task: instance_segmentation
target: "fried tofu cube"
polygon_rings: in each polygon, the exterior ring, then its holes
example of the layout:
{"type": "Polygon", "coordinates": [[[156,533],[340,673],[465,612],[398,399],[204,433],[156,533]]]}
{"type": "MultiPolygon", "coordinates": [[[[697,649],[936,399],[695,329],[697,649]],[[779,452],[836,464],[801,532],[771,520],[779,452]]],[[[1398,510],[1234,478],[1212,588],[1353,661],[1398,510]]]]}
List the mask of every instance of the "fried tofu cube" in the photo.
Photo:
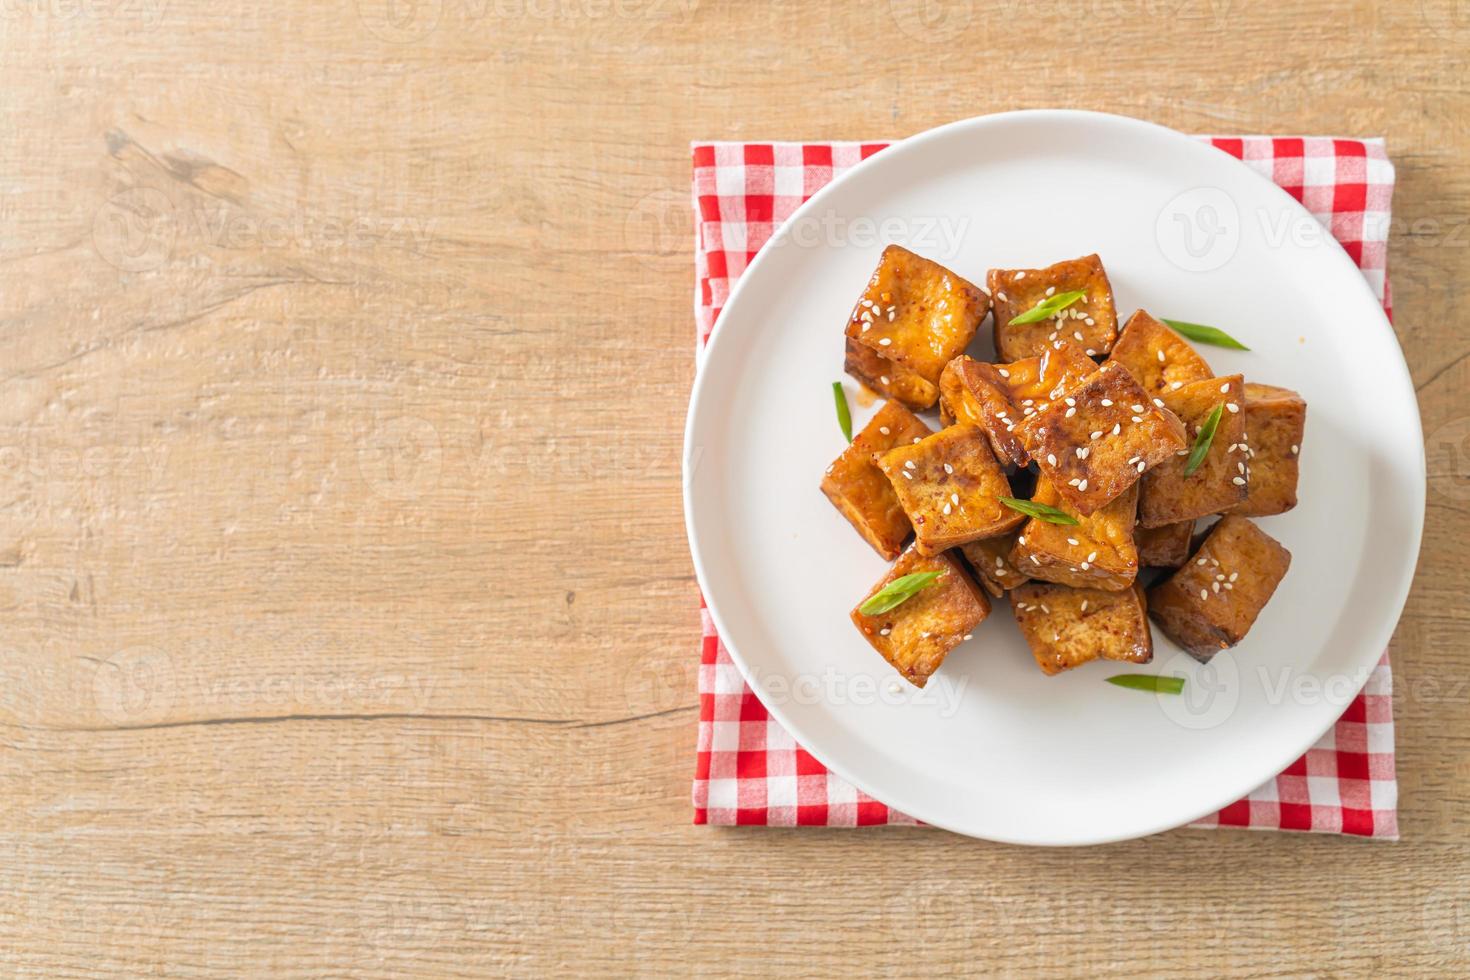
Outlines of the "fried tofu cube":
{"type": "Polygon", "coordinates": [[[1106,355],[1112,348],[1117,337],[1117,322],[1113,294],[1106,273],[1098,256],[1093,254],[1040,269],[989,270],[987,284],[994,301],[994,340],[999,361],[1015,361],[1039,355],[1058,339],[1073,341],[1090,356],[1106,355]],[[1086,291],[1086,296],[1047,319],[1025,324],[1011,324],[1012,319],[1032,309],[1050,296],[1078,290],[1086,291]]]}
{"type": "Polygon", "coordinates": [[[948,548],[1014,530],[1026,517],[1000,503],[998,498],[1011,495],[1010,485],[982,430],[970,425],[954,425],[911,445],[896,447],[877,456],[877,463],[892,485],[902,507],[914,527],[918,552],[935,556],[948,548]]]}
{"type": "Polygon", "coordinates": [[[848,338],[845,349],[844,371],[871,389],[914,410],[923,410],[933,405],[938,396],[938,386],[893,362],[885,360],[872,350],[848,338]]]}
{"type": "Polygon", "coordinates": [[[1262,384],[1246,383],[1244,404],[1245,426],[1242,445],[1247,447],[1248,493],[1245,500],[1231,509],[1230,513],[1246,516],[1268,516],[1288,512],[1296,505],[1300,447],[1303,437],[1307,404],[1299,394],[1291,390],[1262,384]]]}
{"type": "Polygon", "coordinates": [[[1206,362],[1184,338],[1145,311],[1139,310],[1128,320],[1113,349],[1109,360],[1120,362],[1130,371],[1145,391],[1153,395],[1160,392],[1179,388],[1191,382],[1211,378],[1214,373],[1206,362]]]}
{"type": "Polygon", "coordinates": [[[954,646],[971,637],[971,633],[990,613],[990,600],[963,569],[959,561],[950,555],[923,556],[912,547],[905,551],[880,582],[876,584],[851,612],[851,619],[867,641],[909,682],[921,689],[954,646]],[[941,575],[933,585],[920,590],[911,598],[889,611],[869,617],[860,611],[862,604],[895,579],[905,575],[935,571],[941,575]]]}
{"type": "Polygon", "coordinates": [[[1193,519],[1154,528],[1135,528],[1135,537],[1139,562],[1142,567],[1175,568],[1182,566],[1189,556],[1194,525],[1193,519]]]}
{"type": "Polygon", "coordinates": [[[938,381],[946,364],[964,351],[991,307],[988,293],[939,264],[896,245],[888,245],[847,323],[847,371],[918,411],[931,407],[938,396],[938,381]]]}
{"type": "Polygon", "coordinates": [[[941,421],[962,420],[985,429],[998,459],[1019,466],[1025,466],[1030,460],[1014,429],[1017,422],[1034,414],[1054,397],[1080,381],[1096,369],[1095,363],[1073,344],[1059,343],[1048,347],[1043,355],[1005,364],[993,364],[976,361],[966,356],[955,359],[945,368],[940,381],[941,421]]]}
{"type": "Polygon", "coordinates": [[[1023,527],[1011,555],[1011,562],[1034,579],[1076,587],[1115,591],[1129,587],[1137,577],[1139,562],[1134,536],[1137,490],[1136,484],[1091,515],[1083,516],[1072,513],[1051,484],[1044,477],[1039,480],[1032,500],[1059,509],[1078,519],[1075,525],[1058,524],[1031,517],[1023,527]]]}
{"type": "Polygon", "coordinates": [[[1110,361],[1015,427],[1026,450],[1072,511],[1083,516],[1093,513],[1134,485],[1146,469],[1170,458],[1186,446],[1184,428],[1172,413],[1155,405],[1121,364],[1110,361]]]}
{"type": "Polygon", "coordinates": [[[1208,662],[1218,651],[1238,644],[1246,635],[1289,568],[1291,556],[1288,550],[1249,520],[1236,516],[1225,516],[1211,530],[1198,551],[1179,570],[1149,591],[1149,613],[1169,638],[1202,662],[1208,662]]]}
{"type": "Polygon", "coordinates": [[[1043,673],[1053,675],[1098,658],[1137,664],[1150,663],[1153,653],[1152,638],[1147,619],[1147,606],[1143,591],[1138,585],[1116,591],[1079,588],[1047,583],[1029,583],[1011,591],[1013,615],[1043,673]]]}
{"type": "Polygon", "coordinates": [[[960,550],[973,569],[976,577],[987,592],[998,598],[1006,592],[1029,580],[1029,576],[1010,561],[1010,556],[1017,535],[1013,533],[1001,536],[982,539],[961,545],[960,550]]]}
{"type": "Polygon", "coordinates": [[[1193,473],[1185,475],[1189,452],[1161,462],[1143,477],[1139,505],[1139,526],[1150,528],[1225,512],[1247,498],[1249,456],[1245,446],[1244,382],[1240,374],[1192,382],[1176,390],[1163,392],[1158,396],[1185,425],[1191,449],[1201,427],[1217,407],[1224,407],[1205,459],[1193,473]]]}
{"type": "Polygon", "coordinates": [[[927,425],[895,400],[885,404],[825,472],[821,484],[822,491],[865,540],[885,559],[891,561],[897,558],[912,528],[889,481],[873,460],[874,455],[932,434],[927,425]]]}

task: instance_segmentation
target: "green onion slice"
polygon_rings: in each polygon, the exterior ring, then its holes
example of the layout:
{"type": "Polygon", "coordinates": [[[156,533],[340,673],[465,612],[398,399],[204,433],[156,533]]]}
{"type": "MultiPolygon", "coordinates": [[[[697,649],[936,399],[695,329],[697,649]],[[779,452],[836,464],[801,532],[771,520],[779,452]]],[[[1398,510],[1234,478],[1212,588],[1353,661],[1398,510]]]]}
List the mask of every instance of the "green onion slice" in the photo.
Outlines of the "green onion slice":
{"type": "Polygon", "coordinates": [[[910,599],[920,591],[935,584],[941,573],[932,571],[908,574],[895,579],[860,605],[859,612],[866,616],[875,616],[888,612],[910,599]]]}

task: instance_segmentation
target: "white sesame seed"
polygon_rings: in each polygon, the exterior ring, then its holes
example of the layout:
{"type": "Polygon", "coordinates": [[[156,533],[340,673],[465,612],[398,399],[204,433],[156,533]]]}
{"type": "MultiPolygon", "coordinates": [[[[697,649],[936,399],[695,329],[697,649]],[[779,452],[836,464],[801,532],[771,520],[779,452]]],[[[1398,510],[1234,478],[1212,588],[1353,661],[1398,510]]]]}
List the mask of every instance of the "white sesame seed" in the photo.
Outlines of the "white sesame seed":
{"type": "Polygon", "coordinates": [[[1157,353],[1157,358],[1160,363],[1165,363],[1165,354],[1161,348],[1157,353]]]}
{"type": "Polygon", "coordinates": [[[1093,550],[1095,551],[1090,552],[1086,560],[1089,562],[1095,561],[1097,555],[1097,551],[1093,550]]]}
{"type": "Polygon", "coordinates": [[[953,474],[954,470],[952,465],[944,462],[943,467],[946,474],[953,474]]]}
{"type": "Polygon", "coordinates": [[[887,318],[890,322],[894,321],[896,314],[894,310],[890,309],[887,314],[887,318]]]}
{"type": "Polygon", "coordinates": [[[1232,402],[1226,404],[1227,410],[1233,414],[1238,413],[1240,409],[1238,404],[1232,402]]]}
{"type": "Polygon", "coordinates": [[[926,639],[930,637],[931,633],[928,631],[921,631],[921,638],[926,639]]]}
{"type": "Polygon", "coordinates": [[[886,426],[880,426],[879,428],[880,434],[887,435],[891,434],[890,428],[886,426]]]}
{"type": "Polygon", "coordinates": [[[1237,464],[1238,472],[1243,475],[1246,473],[1246,467],[1244,462],[1238,462],[1237,464]]]}
{"type": "Polygon", "coordinates": [[[1210,585],[1212,589],[1215,593],[1219,593],[1221,587],[1219,582],[1215,582],[1210,585]]]}
{"type": "Polygon", "coordinates": [[[1183,382],[1177,381],[1171,382],[1171,390],[1176,390],[1182,387],[1183,382]]]}
{"type": "Polygon", "coordinates": [[[888,376],[880,376],[880,381],[883,385],[887,385],[891,382],[888,376]]]}
{"type": "Polygon", "coordinates": [[[1087,348],[1084,353],[1088,356],[1094,356],[1096,351],[1092,348],[1087,348]]]}
{"type": "Polygon", "coordinates": [[[1227,590],[1233,590],[1234,586],[1231,582],[1226,582],[1223,587],[1227,590]]]}
{"type": "Polygon", "coordinates": [[[1163,401],[1157,397],[1153,399],[1153,404],[1157,407],[1161,408],[1165,407],[1163,401]]]}
{"type": "Polygon", "coordinates": [[[1294,443],[1291,447],[1291,454],[1296,456],[1299,452],[1299,446],[1294,443]]]}
{"type": "Polygon", "coordinates": [[[996,554],[995,559],[995,563],[998,568],[1002,568],[1004,565],[1004,560],[1002,556],[996,554]]]}
{"type": "Polygon", "coordinates": [[[1073,478],[1067,482],[1072,486],[1077,486],[1080,482],[1080,478],[1073,478]]]}
{"type": "Polygon", "coordinates": [[[1073,406],[1072,408],[1068,408],[1066,412],[1064,413],[1064,417],[1070,418],[1076,414],[1076,410],[1073,406]]]}
{"type": "Polygon", "coordinates": [[[1222,582],[1226,580],[1226,576],[1223,574],[1217,574],[1215,579],[1222,582]]]}
{"type": "Polygon", "coordinates": [[[1089,326],[1095,326],[1095,319],[1089,316],[1084,318],[1084,323],[1089,326]]]}
{"type": "Polygon", "coordinates": [[[1196,563],[1197,565],[1202,566],[1206,564],[1206,558],[1199,558],[1196,563]]]}
{"type": "Polygon", "coordinates": [[[1075,398],[1068,396],[1063,399],[1064,404],[1070,407],[1075,405],[1075,398]]]}
{"type": "Polygon", "coordinates": [[[892,629],[886,628],[880,630],[880,635],[885,636],[890,635],[892,629]]]}
{"type": "Polygon", "coordinates": [[[1089,604],[1089,600],[1083,600],[1080,607],[1080,612],[1086,612],[1088,608],[1089,604]]]}
{"type": "Polygon", "coordinates": [[[1116,423],[1111,431],[1112,435],[1116,435],[1120,434],[1121,428],[1121,423],[1116,423]]]}
{"type": "Polygon", "coordinates": [[[1247,481],[1243,477],[1237,476],[1232,479],[1233,483],[1238,486],[1245,486],[1247,481]]]}
{"type": "Polygon", "coordinates": [[[1024,279],[1026,275],[1026,271],[1019,271],[1014,274],[1014,281],[1020,281],[1024,279]]]}
{"type": "Polygon", "coordinates": [[[1008,370],[1004,368],[998,369],[999,375],[1003,378],[1009,378],[1010,374],[1008,370]]]}
{"type": "Polygon", "coordinates": [[[1090,439],[1096,440],[1098,438],[1102,435],[1102,430],[1097,430],[1090,433],[1090,439]]]}
{"type": "Polygon", "coordinates": [[[879,346],[890,346],[892,342],[891,338],[884,337],[879,340],[879,346]]]}
{"type": "Polygon", "coordinates": [[[1033,564],[1038,565],[1040,564],[1039,559],[1034,555],[1028,555],[1029,558],[1033,564]]]}
{"type": "Polygon", "coordinates": [[[1219,389],[1221,393],[1229,393],[1230,387],[1228,382],[1221,385],[1220,389],[1219,389]]]}
{"type": "Polygon", "coordinates": [[[943,515],[950,515],[952,512],[952,507],[950,503],[946,502],[943,508],[943,515]]]}
{"type": "Polygon", "coordinates": [[[1084,339],[1082,333],[1079,331],[1074,331],[1073,334],[1074,339],[1080,342],[1084,339]]]}
{"type": "Polygon", "coordinates": [[[1057,461],[1055,454],[1047,454],[1047,460],[1048,464],[1052,466],[1057,466],[1057,461]]]}
{"type": "Polygon", "coordinates": [[[1040,607],[1043,612],[1049,614],[1050,612],[1049,607],[1045,603],[1041,603],[1040,607]]]}
{"type": "Polygon", "coordinates": [[[922,441],[921,437],[915,437],[912,439],[912,443],[916,444],[922,441]]]}
{"type": "Polygon", "coordinates": [[[1146,462],[1141,461],[1137,464],[1136,471],[1139,473],[1144,473],[1146,466],[1146,462]]]}
{"type": "Polygon", "coordinates": [[[1133,423],[1140,423],[1143,421],[1142,417],[1138,415],[1135,415],[1130,417],[1133,423]]]}
{"type": "Polygon", "coordinates": [[[971,640],[973,638],[973,634],[967,633],[963,635],[962,639],[965,641],[971,640]]]}
{"type": "Polygon", "coordinates": [[[905,468],[910,470],[915,469],[915,464],[913,460],[905,461],[904,466],[905,468]]]}
{"type": "Polygon", "coordinates": [[[1106,398],[1100,399],[1100,404],[1105,407],[1109,407],[1113,404],[1112,400],[1106,398]]]}
{"type": "Polygon", "coordinates": [[[957,493],[951,493],[951,501],[955,506],[959,506],[959,499],[957,493]]]}
{"type": "Polygon", "coordinates": [[[1050,297],[1055,293],[1055,286],[1050,286],[1046,288],[1045,296],[1050,297]]]}
{"type": "Polygon", "coordinates": [[[913,478],[912,474],[906,470],[901,470],[902,475],[907,479],[912,480],[913,478]]]}
{"type": "Polygon", "coordinates": [[[1202,600],[1207,600],[1209,594],[1207,589],[1200,589],[1200,596],[1202,600]]]}
{"type": "Polygon", "coordinates": [[[1089,570],[1090,566],[1090,562],[1084,561],[1080,565],[1080,570],[1085,571],[1089,570]]]}
{"type": "Polygon", "coordinates": [[[871,323],[864,323],[862,326],[862,332],[868,332],[871,328],[871,323]]]}
{"type": "Polygon", "coordinates": [[[1076,450],[1077,459],[1086,459],[1090,452],[1090,448],[1082,447],[1076,450]]]}
{"type": "Polygon", "coordinates": [[[1237,581],[1239,574],[1238,572],[1232,572],[1229,576],[1229,581],[1232,582],[1237,581]]]}
{"type": "Polygon", "coordinates": [[[996,295],[1003,302],[1008,302],[1006,294],[1002,291],[998,291],[996,295]]]}
{"type": "Polygon", "coordinates": [[[1025,545],[1026,541],[1024,536],[1018,536],[1017,540],[1019,545],[1025,545]]]}
{"type": "Polygon", "coordinates": [[[1082,492],[1084,492],[1087,490],[1088,482],[1084,477],[1078,485],[1077,489],[1082,492]]]}

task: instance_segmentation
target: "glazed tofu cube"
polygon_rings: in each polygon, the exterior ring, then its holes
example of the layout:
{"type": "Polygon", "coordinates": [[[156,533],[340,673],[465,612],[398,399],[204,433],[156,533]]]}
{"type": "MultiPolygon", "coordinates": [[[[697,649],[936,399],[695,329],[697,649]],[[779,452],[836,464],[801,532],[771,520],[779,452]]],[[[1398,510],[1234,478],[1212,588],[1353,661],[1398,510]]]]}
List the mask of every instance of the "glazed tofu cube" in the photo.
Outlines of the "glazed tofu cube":
{"type": "Polygon", "coordinates": [[[931,407],[937,397],[940,375],[947,363],[964,351],[991,307],[988,293],[939,264],[896,245],[888,245],[845,327],[849,343],[848,368],[851,372],[855,363],[862,372],[858,377],[879,379],[878,387],[916,410],[931,407]],[[929,384],[926,390],[907,381],[908,391],[903,395],[880,382],[884,376],[897,388],[895,379],[914,376],[929,384]],[[894,370],[872,364],[860,355],[855,357],[850,347],[855,343],[879,360],[895,366],[894,370]],[[920,391],[929,399],[925,402],[917,402],[920,391]]]}
{"type": "Polygon", "coordinates": [[[960,546],[960,550],[973,569],[980,583],[992,596],[999,597],[1006,592],[1029,580],[1028,576],[1009,560],[1017,535],[1012,534],[977,540],[960,546]]]}
{"type": "Polygon", "coordinates": [[[984,429],[998,458],[1008,463],[1024,467],[1030,459],[1014,430],[1017,422],[1036,413],[1054,397],[1080,381],[1096,369],[1095,363],[1073,344],[1057,343],[1041,355],[1006,364],[993,364],[975,361],[968,357],[957,358],[946,367],[940,382],[941,419],[947,424],[952,420],[962,420],[984,429]]]}
{"type": "Polygon", "coordinates": [[[925,556],[910,547],[851,612],[851,619],[868,642],[910,683],[922,688],[953,647],[970,638],[972,632],[990,613],[989,599],[963,569],[959,561],[949,555],[925,556]],[[941,575],[935,583],[889,611],[873,616],[863,615],[860,606],[892,581],[904,575],[935,571],[941,575]]]}
{"type": "Polygon", "coordinates": [[[1146,391],[1151,394],[1178,388],[1191,382],[1211,378],[1214,373],[1206,362],[1184,338],[1145,311],[1139,310],[1127,322],[1113,349],[1109,359],[1123,364],[1146,391]]]}
{"type": "Polygon", "coordinates": [[[1029,583],[1012,591],[1011,599],[1014,616],[1038,664],[1044,673],[1053,675],[1098,658],[1131,663],[1149,663],[1152,658],[1152,636],[1148,625],[1146,603],[1142,589],[1136,586],[1116,591],[1085,589],[1046,583],[1029,583]]]}
{"type": "Polygon", "coordinates": [[[938,396],[938,386],[890,361],[885,360],[872,350],[848,338],[846,342],[845,371],[871,389],[914,410],[923,410],[933,405],[938,396]]]}
{"type": "Polygon", "coordinates": [[[1032,500],[1062,510],[1079,520],[1077,525],[1054,524],[1037,518],[1030,518],[1023,527],[1011,555],[1011,562],[1034,579],[1076,587],[1115,591],[1130,587],[1137,577],[1139,562],[1134,536],[1137,490],[1136,483],[1092,515],[1080,516],[1070,510],[1050,482],[1043,477],[1038,483],[1032,500]]]}
{"type": "Polygon", "coordinates": [[[1175,568],[1182,566],[1189,556],[1194,525],[1193,519],[1154,528],[1136,528],[1135,537],[1140,565],[1144,567],[1175,568]]]}
{"type": "Polygon", "coordinates": [[[1139,526],[1150,528],[1224,512],[1247,498],[1249,456],[1245,446],[1244,382],[1240,374],[1194,382],[1158,396],[1185,425],[1188,444],[1191,449],[1201,427],[1217,407],[1224,406],[1207,455],[1195,472],[1185,475],[1189,452],[1161,462],[1143,477],[1139,505],[1139,526]]]}
{"type": "Polygon", "coordinates": [[[1244,501],[1229,511],[1243,516],[1267,516],[1287,512],[1296,506],[1300,448],[1304,432],[1306,404],[1299,394],[1291,390],[1262,384],[1245,383],[1245,432],[1240,443],[1248,448],[1248,495],[1244,501]]]}
{"type": "Polygon", "coordinates": [[[873,460],[874,455],[931,435],[929,427],[898,402],[890,401],[885,404],[826,471],[821,483],[822,491],[865,540],[885,559],[891,561],[898,557],[912,528],[889,481],[873,460]]]}
{"type": "Polygon", "coordinates": [[[1121,363],[1109,362],[1015,427],[1027,452],[1074,513],[1084,516],[1095,512],[1133,485],[1148,468],[1172,457],[1186,446],[1183,426],[1172,413],[1155,405],[1121,363]]]}
{"type": "Polygon", "coordinates": [[[998,498],[1011,495],[1010,485],[982,430],[970,425],[954,425],[911,445],[897,447],[875,457],[915,530],[917,551],[926,555],[936,555],[951,547],[1014,530],[1026,517],[1000,503],[998,498]]]}
{"type": "Polygon", "coordinates": [[[1103,356],[1111,350],[1117,336],[1117,322],[1112,290],[1099,256],[1093,254],[1040,269],[990,270],[986,280],[994,301],[994,339],[999,361],[1015,361],[1041,354],[1058,339],[1073,342],[1089,356],[1103,356]],[[1025,324],[1011,324],[1012,319],[1032,309],[1051,296],[1078,290],[1086,292],[1086,296],[1047,319],[1025,324]]]}
{"type": "Polygon", "coordinates": [[[1212,529],[1196,554],[1179,570],[1149,591],[1150,614],[1167,636],[1202,662],[1208,662],[1218,651],[1238,644],[1246,635],[1289,568],[1291,557],[1287,549],[1244,517],[1225,516],[1212,529]]]}

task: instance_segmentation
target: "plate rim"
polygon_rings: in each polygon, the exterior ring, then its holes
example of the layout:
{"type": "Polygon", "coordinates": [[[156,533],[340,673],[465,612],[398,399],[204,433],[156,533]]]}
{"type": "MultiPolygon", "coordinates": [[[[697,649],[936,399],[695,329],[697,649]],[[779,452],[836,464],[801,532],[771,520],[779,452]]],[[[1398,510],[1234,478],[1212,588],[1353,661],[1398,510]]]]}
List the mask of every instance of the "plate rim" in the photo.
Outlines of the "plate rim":
{"type": "MultiPolygon", "coordinates": [[[[1028,846],[1055,847],[1089,846],[1141,838],[1188,825],[1246,796],[1256,785],[1211,796],[1210,803],[1183,821],[1155,822],[1135,831],[1057,839],[1026,838],[974,831],[913,813],[912,809],[889,802],[846,767],[832,763],[824,750],[817,749],[779,705],[767,704],[744,659],[733,642],[708,581],[696,527],[691,450],[701,415],[701,393],[711,373],[708,368],[728,331],[712,330],[702,350],[697,350],[697,365],[686,415],[681,460],[681,494],[686,535],[701,594],[721,640],[743,680],[772,717],[819,763],[870,797],[925,824],[974,839],[1028,846]]],[[[1043,108],[990,113],[953,121],[897,140],[817,190],[779,226],[739,277],[722,307],[722,314],[735,306],[759,270],[781,249],[768,247],[845,184],[892,159],[894,151],[913,152],[958,130],[980,129],[1022,119],[1090,122],[1135,129],[1200,148],[1207,147],[1200,139],[1167,126],[1119,114],[1079,109],[1043,108]]],[[[1402,347],[1382,304],[1360,269],[1334,235],[1329,234],[1333,263],[1346,264],[1373,313],[1374,324],[1388,333],[1397,355],[1384,377],[1412,407],[1413,486],[1418,505],[1414,510],[1408,560],[1392,591],[1392,610],[1367,648],[1380,648],[1379,659],[1385,656],[1403,613],[1414,580],[1421,550],[1427,495],[1426,455],[1419,404],[1402,347]]],[[[1275,194],[1283,206],[1317,222],[1304,205],[1268,178],[1226,154],[1246,180],[1275,194]]],[[[1312,736],[1270,769],[1278,771],[1303,754],[1341,719],[1341,713],[1331,713],[1325,725],[1312,727],[1312,736]]],[[[1353,698],[1362,692],[1378,660],[1367,665],[1353,698]]]]}

